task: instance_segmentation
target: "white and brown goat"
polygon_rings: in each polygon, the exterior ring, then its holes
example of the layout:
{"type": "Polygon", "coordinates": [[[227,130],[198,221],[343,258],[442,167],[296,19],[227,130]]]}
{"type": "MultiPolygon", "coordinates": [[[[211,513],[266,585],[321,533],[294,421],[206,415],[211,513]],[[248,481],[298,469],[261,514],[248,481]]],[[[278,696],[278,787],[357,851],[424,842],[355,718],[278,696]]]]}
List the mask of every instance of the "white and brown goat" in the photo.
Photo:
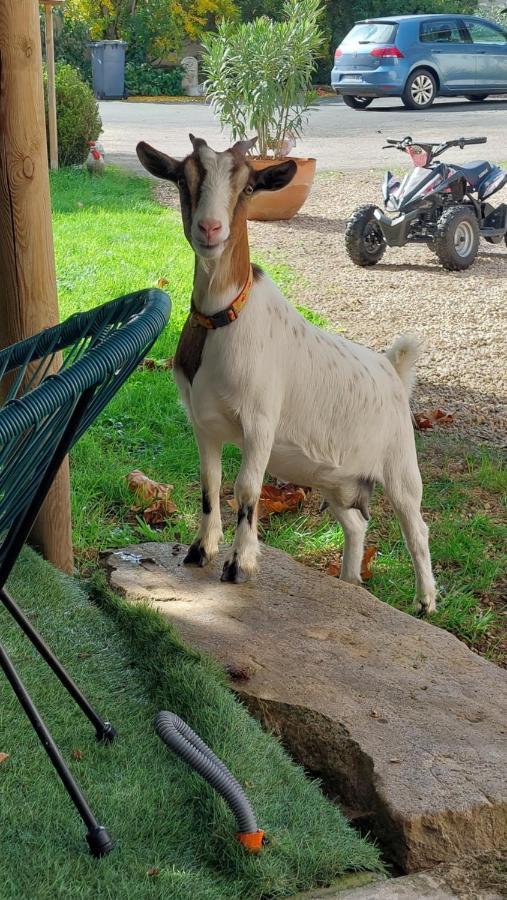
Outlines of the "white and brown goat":
{"type": "Polygon", "coordinates": [[[151,174],[178,184],[185,235],[196,254],[191,313],[181,335],[173,372],[194,428],[201,460],[202,518],[198,536],[190,548],[185,563],[204,566],[216,555],[222,536],[220,509],[221,453],[225,442],[240,447],[243,459],[235,484],[238,517],[235,537],[223,568],[222,581],[240,582],[255,572],[259,550],[256,522],[256,507],[266,470],[280,479],[318,488],[345,532],[342,579],[358,584],[368,516],[368,498],[375,482],[382,483],[396,513],[413,560],[417,581],[416,608],[429,613],[435,610],[435,590],[428,545],[428,531],[420,512],[422,486],[417,462],[409,400],[418,345],[412,337],[402,337],[383,355],[311,325],[286,301],[270,278],[250,262],[247,228],[248,197],[256,191],[280,189],[292,180],[296,167],[293,161],[283,161],[255,173],[245,155],[255,141],[241,142],[223,152],[215,152],[203,140],[190,136],[194,151],[180,162],[142,142],[137,147],[138,158],[151,174]]]}

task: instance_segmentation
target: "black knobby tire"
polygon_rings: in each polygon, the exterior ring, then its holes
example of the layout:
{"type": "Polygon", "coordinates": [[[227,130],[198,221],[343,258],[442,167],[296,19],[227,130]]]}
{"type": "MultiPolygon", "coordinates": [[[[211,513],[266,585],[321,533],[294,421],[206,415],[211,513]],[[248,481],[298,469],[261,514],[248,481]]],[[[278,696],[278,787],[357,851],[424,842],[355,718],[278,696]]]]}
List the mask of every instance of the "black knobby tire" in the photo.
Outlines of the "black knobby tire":
{"type": "Polygon", "coordinates": [[[438,220],[434,243],[435,252],[443,266],[450,271],[458,271],[466,269],[473,263],[477,255],[480,237],[477,219],[473,210],[463,204],[446,210],[438,220]]]}
{"type": "Polygon", "coordinates": [[[415,110],[421,110],[429,108],[433,103],[437,95],[437,86],[435,78],[429,70],[423,69],[419,69],[410,74],[405,85],[402,95],[402,101],[407,108],[415,110]]]}
{"type": "Polygon", "coordinates": [[[358,110],[366,109],[372,102],[373,98],[363,97],[358,97],[350,95],[342,95],[343,102],[349,107],[353,109],[358,110]]]}
{"type": "Polygon", "coordinates": [[[480,102],[486,99],[489,95],[487,94],[479,94],[475,95],[464,95],[467,100],[471,102],[480,102]]]}
{"type": "Polygon", "coordinates": [[[357,265],[363,267],[373,266],[383,257],[386,247],[386,243],[379,224],[374,216],[375,205],[367,205],[357,209],[348,221],[345,233],[345,242],[346,250],[351,260],[357,265]]]}

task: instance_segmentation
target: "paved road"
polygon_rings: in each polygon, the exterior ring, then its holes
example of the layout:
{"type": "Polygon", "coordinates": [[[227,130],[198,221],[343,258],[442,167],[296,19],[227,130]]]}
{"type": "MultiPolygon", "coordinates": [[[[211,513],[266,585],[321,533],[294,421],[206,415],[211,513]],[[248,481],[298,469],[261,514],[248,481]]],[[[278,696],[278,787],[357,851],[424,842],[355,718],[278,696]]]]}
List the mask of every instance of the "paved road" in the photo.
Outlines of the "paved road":
{"type": "MultiPolygon", "coordinates": [[[[488,146],[455,151],[463,161],[484,157],[498,161],[507,161],[507,98],[471,104],[465,100],[449,101],[440,99],[428,112],[413,112],[392,101],[377,101],[366,111],[354,111],[335,99],[323,101],[312,114],[303,140],[299,141],[295,151],[298,155],[316,156],[320,170],[366,169],[400,164],[402,158],[393,151],[381,151],[383,139],[403,137],[407,134],[420,140],[434,141],[465,136],[488,136],[488,146]]],[[[188,136],[189,131],[203,137],[216,149],[224,149],[229,145],[228,136],[222,132],[210,108],[204,104],[159,104],[110,101],[99,104],[104,130],[102,137],[108,159],[133,168],[140,168],[135,153],[136,143],[142,139],[178,158],[187,154],[190,147],[188,136]]]]}

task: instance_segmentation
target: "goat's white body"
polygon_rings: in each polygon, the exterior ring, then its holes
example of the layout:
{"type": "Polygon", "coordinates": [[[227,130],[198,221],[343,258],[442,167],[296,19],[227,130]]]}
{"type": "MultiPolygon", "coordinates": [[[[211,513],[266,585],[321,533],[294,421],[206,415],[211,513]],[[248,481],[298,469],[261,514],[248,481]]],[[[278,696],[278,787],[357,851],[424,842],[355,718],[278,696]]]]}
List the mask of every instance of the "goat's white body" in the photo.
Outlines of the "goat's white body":
{"type": "Polygon", "coordinates": [[[248,302],[235,324],[208,333],[201,364],[191,386],[182,372],[175,372],[183,401],[194,424],[225,442],[243,447],[243,422],[272,431],[273,445],[267,468],[272,475],[284,480],[328,490],[338,488],[340,483],[359,478],[383,482],[386,463],[390,465],[414,443],[407,392],[393,366],[386,356],[356,344],[339,335],[328,334],[305,320],[284,298],[270,279],[264,274],[254,285],[248,302]]]}

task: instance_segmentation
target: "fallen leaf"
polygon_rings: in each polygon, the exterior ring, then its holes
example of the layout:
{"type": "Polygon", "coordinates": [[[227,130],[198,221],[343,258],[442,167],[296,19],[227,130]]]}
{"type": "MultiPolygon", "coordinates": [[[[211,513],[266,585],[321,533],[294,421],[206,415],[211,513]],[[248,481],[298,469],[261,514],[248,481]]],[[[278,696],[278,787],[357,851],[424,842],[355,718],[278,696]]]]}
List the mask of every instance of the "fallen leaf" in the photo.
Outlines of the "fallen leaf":
{"type": "Polygon", "coordinates": [[[247,667],[243,667],[237,666],[233,664],[226,664],[224,667],[226,673],[232,680],[241,681],[246,681],[250,679],[250,671],[247,667]]]}
{"type": "Polygon", "coordinates": [[[76,749],[71,752],[71,757],[77,761],[81,761],[84,757],[84,753],[80,749],[76,749]]]}
{"type": "Polygon", "coordinates": [[[9,759],[9,754],[2,752],[0,752],[0,764],[1,764],[5,762],[9,759]]]}
{"type": "Polygon", "coordinates": [[[437,409],[429,412],[414,413],[414,421],[417,429],[421,430],[430,429],[437,423],[443,425],[450,424],[454,421],[453,414],[441,409],[437,409]]]}
{"type": "Polygon", "coordinates": [[[77,655],[79,659],[86,659],[92,656],[91,651],[87,651],[83,650],[84,651],[79,651],[77,655]]]}
{"type": "Polygon", "coordinates": [[[375,547],[367,547],[364,552],[362,561],[361,566],[361,577],[363,581],[369,580],[372,576],[371,565],[373,561],[377,554],[377,551],[375,547]]]}
{"type": "Polygon", "coordinates": [[[169,284],[169,282],[166,278],[162,277],[158,279],[157,283],[157,287],[162,289],[163,288],[169,284]]]}
{"type": "Polygon", "coordinates": [[[155,370],[169,370],[173,368],[173,364],[174,362],[173,358],[159,359],[148,358],[144,358],[140,365],[140,369],[155,370]]]}
{"type": "MultiPolygon", "coordinates": [[[[363,581],[369,580],[372,576],[371,566],[373,559],[377,556],[377,551],[375,547],[367,547],[364,552],[361,564],[360,574],[363,581]]],[[[341,561],[337,560],[330,563],[325,573],[333,577],[339,577],[341,573],[341,561]]]]}
{"type": "Polygon", "coordinates": [[[139,470],[132,470],[126,477],[127,483],[130,490],[133,493],[141,500],[145,501],[154,500],[164,500],[168,499],[173,489],[173,485],[157,482],[151,479],[139,470]]]}
{"type": "MultiPolygon", "coordinates": [[[[288,510],[296,509],[305,501],[307,493],[310,489],[290,484],[286,484],[282,486],[267,484],[262,486],[257,511],[258,519],[263,519],[274,513],[282,513],[288,510]]],[[[237,510],[237,501],[233,498],[226,501],[232,509],[237,510]]]]}
{"type": "Polygon", "coordinates": [[[169,498],[156,500],[148,507],[144,509],[142,514],[145,521],[152,526],[162,525],[166,519],[177,511],[177,507],[169,498]]]}
{"type": "Polygon", "coordinates": [[[146,873],[148,877],[154,877],[159,875],[160,873],[160,869],[156,867],[152,867],[146,873]]]}

